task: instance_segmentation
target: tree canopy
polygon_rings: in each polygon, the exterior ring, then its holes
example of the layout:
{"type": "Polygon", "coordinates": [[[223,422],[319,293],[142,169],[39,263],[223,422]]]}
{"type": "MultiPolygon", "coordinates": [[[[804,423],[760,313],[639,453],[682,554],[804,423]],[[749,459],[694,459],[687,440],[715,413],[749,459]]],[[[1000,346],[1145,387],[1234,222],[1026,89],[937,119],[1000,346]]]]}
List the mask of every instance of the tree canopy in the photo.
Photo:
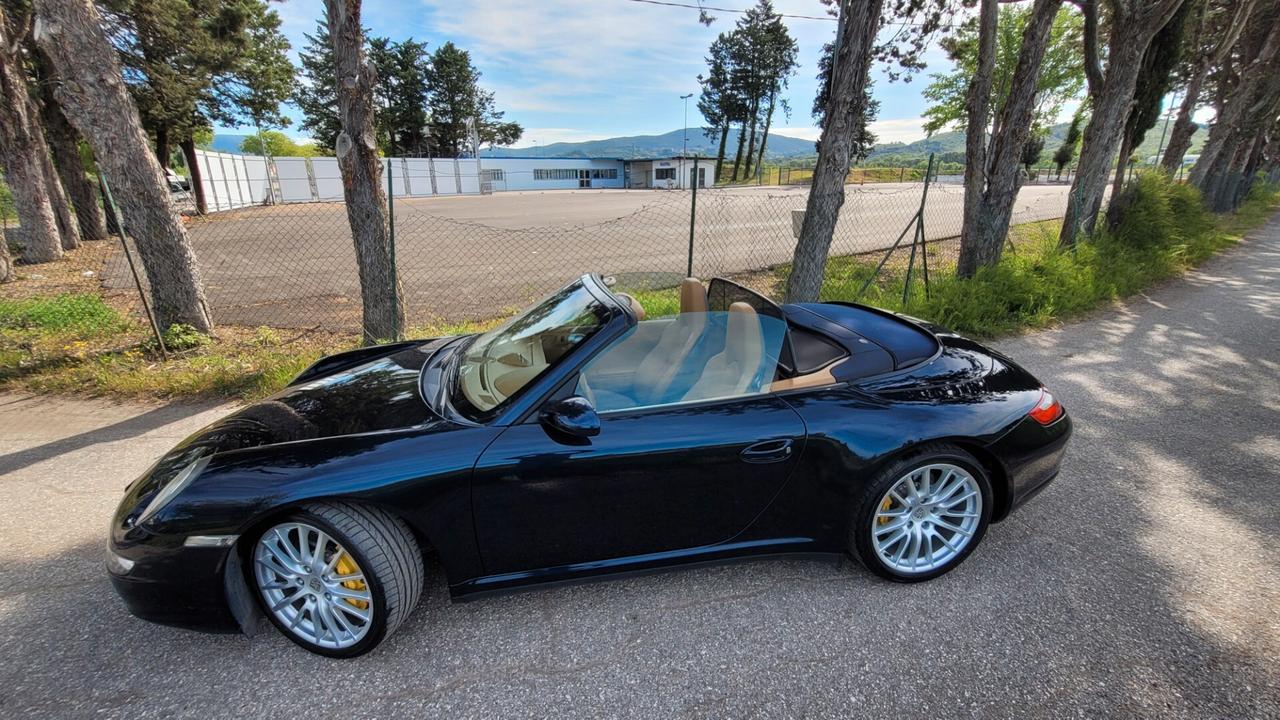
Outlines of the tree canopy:
{"type": "MultiPolygon", "coordinates": [[[[1061,113],[1064,103],[1080,96],[1085,87],[1085,76],[1079,49],[1083,30],[1083,16],[1077,11],[1064,5],[1055,16],[1037,85],[1033,125],[1040,129],[1052,125],[1061,113]]],[[[978,40],[976,18],[970,18],[954,35],[941,39],[940,44],[957,66],[952,72],[931,74],[932,81],[922,93],[932,104],[924,113],[926,133],[930,135],[945,129],[963,129],[966,121],[966,95],[970,79],[977,70],[978,40]]],[[[1006,102],[1011,81],[1018,62],[1023,34],[1032,11],[1030,6],[1002,5],[997,24],[996,50],[991,99],[987,121],[989,126],[1006,102]]]]}

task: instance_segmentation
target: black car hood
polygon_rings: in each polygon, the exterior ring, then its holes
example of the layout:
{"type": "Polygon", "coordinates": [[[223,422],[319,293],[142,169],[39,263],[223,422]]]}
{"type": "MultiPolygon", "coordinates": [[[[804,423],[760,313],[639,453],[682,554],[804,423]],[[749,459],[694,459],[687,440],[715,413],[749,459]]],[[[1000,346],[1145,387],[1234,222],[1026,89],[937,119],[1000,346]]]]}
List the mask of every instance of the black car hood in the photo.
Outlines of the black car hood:
{"type": "Polygon", "coordinates": [[[419,373],[429,355],[416,346],[294,385],[262,401],[251,404],[201,430],[178,446],[174,452],[200,446],[206,454],[280,443],[425,426],[442,421],[425,403],[419,391],[419,373]]]}

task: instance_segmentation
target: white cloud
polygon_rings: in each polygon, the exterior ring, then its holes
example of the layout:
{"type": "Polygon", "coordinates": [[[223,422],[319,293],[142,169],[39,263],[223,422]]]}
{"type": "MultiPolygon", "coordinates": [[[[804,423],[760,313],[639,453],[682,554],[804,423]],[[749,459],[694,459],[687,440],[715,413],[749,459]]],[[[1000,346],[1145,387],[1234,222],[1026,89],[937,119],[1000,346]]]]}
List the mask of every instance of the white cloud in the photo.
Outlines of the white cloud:
{"type": "Polygon", "coordinates": [[[925,138],[923,127],[924,121],[921,117],[908,118],[878,120],[871,123],[869,128],[877,137],[878,143],[901,142],[908,143],[925,138]]]}
{"type": "Polygon", "coordinates": [[[821,133],[820,128],[809,126],[776,126],[772,128],[769,133],[787,137],[816,141],[821,133]]]}
{"type": "Polygon", "coordinates": [[[523,148],[534,146],[545,146],[553,143],[564,142],[582,142],[596,140],[607,139],[614,136],[609,134],[595,133],[580,129],[572,128],[526,128],[521,139],[516,147],[523,148]]]}
{"type": "MultiPolygon", "coordinates": [[[[878,143],[901,142],[908,143],[924,138],[923,123],[923,118],[903,118],[874,121],[869,128],[876,134],[878,143]]],[[[816,141],[821,133],[819,128],[811,126],[777,126],[770,131],[780,135],[796,138],[816,141]]]]}

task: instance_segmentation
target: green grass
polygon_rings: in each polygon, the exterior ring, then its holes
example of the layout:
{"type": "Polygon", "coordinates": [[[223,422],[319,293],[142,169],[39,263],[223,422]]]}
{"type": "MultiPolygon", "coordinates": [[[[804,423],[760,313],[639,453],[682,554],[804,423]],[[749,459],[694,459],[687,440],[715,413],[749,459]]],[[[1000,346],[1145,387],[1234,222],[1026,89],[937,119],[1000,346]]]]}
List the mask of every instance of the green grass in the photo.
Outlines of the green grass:
{"type": "Polygon", "coordinates": [[[17,330],[41,332],[75,331],[82,334],[103,335],[126,330],[131,324],[126,318],[109,306],[99,296],[88,294],[65,294],[47,298],[37,297],[17,299],[0,298],[0,330],[17,330]]]}
{"type": "MultiPolygon", "coordinates": [[[[991,337],[1044,326],[1097,309],[1181,273],[1240,240],[1243,234],[1263,223],[1280,204],[1280,188],[1259,187],[1236,213],[1217,217],[1204,210],[1196,190],[1154,174],[1140,178],[1133,188],[1123,220],[1113,231],[1100,231],[1093,240],[1079,242],[1074,250],[1058,248],[1058,223],[1040,223],[1019,229],[1023,235],[1014,252],[1007,251],[1000,262],[967,280],[956,279],[950,269],[931,263],[933,274],[928,298],[919,279],[919,268],[906,304],[901,297],[905,272],[900,266],[883,273],[858,301],[931,320],[959,332],[981,337],[991,337]]],[[[853,300],[879,258],[831,258],[822,292],[823,298],[853,300]]]]}

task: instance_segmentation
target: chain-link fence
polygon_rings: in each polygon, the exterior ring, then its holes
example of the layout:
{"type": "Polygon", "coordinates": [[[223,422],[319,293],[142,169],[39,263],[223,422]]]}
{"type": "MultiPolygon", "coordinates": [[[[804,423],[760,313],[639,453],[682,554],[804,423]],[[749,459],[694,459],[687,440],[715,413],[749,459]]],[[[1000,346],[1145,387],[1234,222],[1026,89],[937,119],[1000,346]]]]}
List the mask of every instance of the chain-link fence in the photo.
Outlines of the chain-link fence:
{"type": "MultiPolygon", "coordinates": [[[[731,276],[774,296],[780,292],[791,262],[809,194],[808,186],[704,187],[694,190],[597,189],[457,195],[449,197],[404,197],[397,177],[388,201],[394,216],[395,256],[403,288],[408,330],[504,316],[586,271],[615,277],[619,289],[656,290],[674,287],[690,268],[696,277],[731,276]]],[[[219,325],[311,328],[356,333],[361,321],[360,286],[346,207],[341,201],[290,204],[263,204],[186,219],[212,316],[219,325]]],[[[824,297],[851,300],[897,240],[898,247],[883,265],[881,282],[901,282],[913,247],[932,274],[952,272],[957,258],[964,189],[959,185],[934,181],[928,186],[922,180],[847,186],[833,236],[824,297]]],[[[1034,184],[1021,187],[1012,221],[1017,224],[1062,217],[1070,190],[1066,184],[1034,184]]],[[[102,280],[108,291],[123,298],[134,284],[118,242],[103,267],[102,280]]]]}

